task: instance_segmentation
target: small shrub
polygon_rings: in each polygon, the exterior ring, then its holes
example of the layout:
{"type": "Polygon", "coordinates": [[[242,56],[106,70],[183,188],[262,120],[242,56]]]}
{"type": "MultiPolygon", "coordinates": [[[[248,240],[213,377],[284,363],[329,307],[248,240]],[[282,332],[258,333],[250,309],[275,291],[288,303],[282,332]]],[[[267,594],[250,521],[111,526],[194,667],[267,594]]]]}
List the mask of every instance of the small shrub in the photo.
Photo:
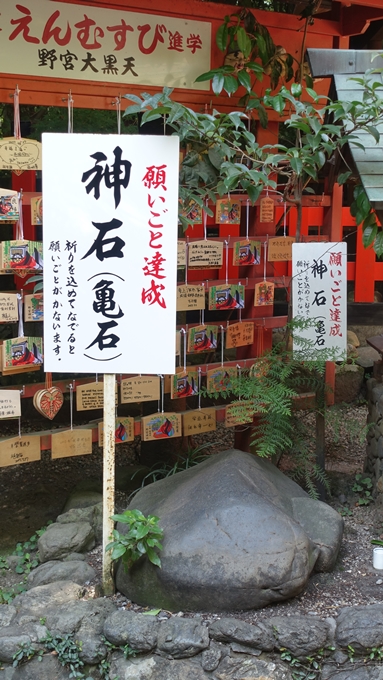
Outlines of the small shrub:
{"type": "Polygon", "coordinates": [[[127,510],[122,514],[112,516],[113,520],[127,525],[128,529],[127,533],[121,533],[116,529],[113,530],[113,536],[114,540],[106,546],[106,550],[111,551],[111,557],[113,561],[122,558],[125,570],[128,570],[132,565],[136,561],[143,555],[147,555],[148,559],[156,566],[161,567],[161,561],[155,549],[162,550],[162,544],[159,542],[163,535],[163,531],[158,525],[159,518],[152,515],[145,516],[138,510],[127,510]]]}

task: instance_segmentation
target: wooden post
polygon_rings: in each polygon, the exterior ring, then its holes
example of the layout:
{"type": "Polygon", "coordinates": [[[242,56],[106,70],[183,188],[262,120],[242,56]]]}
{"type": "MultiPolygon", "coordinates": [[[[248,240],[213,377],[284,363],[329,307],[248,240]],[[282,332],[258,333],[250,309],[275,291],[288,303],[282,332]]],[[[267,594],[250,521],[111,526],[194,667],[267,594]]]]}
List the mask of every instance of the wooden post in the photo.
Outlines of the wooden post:
{"type": "Polygon", "coordinates": [[[111,518],[115,511],[114,507],[115,485],[115,374],[104,374],[104,404],[103,413],[104,433],[103,456],[103,571],[103,590],[104,596],[111,595],[114,593],[114,583],[112,569],[111,553],[104,550],[109,541],[115,524],[111,518]]]}

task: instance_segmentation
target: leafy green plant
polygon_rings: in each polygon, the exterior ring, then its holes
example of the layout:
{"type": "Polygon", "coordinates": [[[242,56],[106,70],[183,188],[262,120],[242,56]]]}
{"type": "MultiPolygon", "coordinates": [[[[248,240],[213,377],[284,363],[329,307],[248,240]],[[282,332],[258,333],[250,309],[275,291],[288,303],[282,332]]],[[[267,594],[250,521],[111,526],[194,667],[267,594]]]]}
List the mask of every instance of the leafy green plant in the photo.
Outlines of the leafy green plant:
{"type": "MultiPolygon", "coordinates": [[[[320,97],[310,86],[303,91],[302,78],[288,87],[283,85],[275,95],[269,87],[259,101],[259,110],[270,108],[285,119],[284,126],[295,134],[295,143],[259,145],[253,132],[248,129],[248,115],[238,109],[228,113],[198,113],[171,99],[171,88],[155,94],[125,94],[125,98],[135,102],[126,108],[125,115],[142,112],[142,124],[152,120],[166,118],[166,122],[180,138],[181,145],[187,150],[180,168],[180,197],[184,206],[192,200],[212,214],[211,208],[206,208],[206,199],[215,202],[216,197],[235,191],[244,191],[253,205],[265,188],[275,189],[283,183],[283,199],[289,206],[294,205],[297,210],[296,241],[300,240],[302,217],[302,198],[305,192],[315,193],[309,182],[317,182],[327,163],[341,160],[335,180],[344,183],[350,177],[351,171],[342,152],[344,146],[350,142],[362,149],[359,133],[364,132],[378,140],[382,107],[381,82],[373,76],[380,73],[381,69],[370,69],[357,81],[361,88],[361,101],[343,102],[339,101],[329,102],[326,97],[320,97]]],[[[379,257],[383,252],[383,230],[374,223],[365,200],[357,194],[358,219],[362,219],[366,233],[365,242],[373,246],[379,257]]],[[[225,75],[216,72],[217,86],[225,83],[225,78],[234,79],[235,66],[234,71],[225,75]]],[[[190,222],[180,214],[181,223],[186,228],[190,222]]],[[[238,68],[237,73],[246,72],[246,68],[238,68]]],[[[236,35],[243,35],[238,27],[236,35]]],[[[208,79],[210,74],[201,74],[208,79]]]]}
{"type": "Polygon", "coordinates": [[[17,650],[13,656],[13,667],[17,667],[21,663],[28,661],[37,655],[39,661],[42,661],[43,651],[42,649],[37,650],[30,641],[27,643],[22,643],[17,650]]]}
{"type": "Polygon", "coordinates": [[[47,528],[52,522],[48,522],[47,525],[36,531],[28,540],[23,543],[21,542],[17,543],[16,547],[13,554],[19,557],[18,563],[15,569],[16,573],[23,574],[29,574],[31,570],[37,567],[39,563],[38,555],[36,554],[31,555],[31,553],[37,553],[37,542],[40,536],[45,532],[47,528]]]}
{"type": "Polygon", "coordinates": [[[358,499],[358,506],[369,505],[373,500],[371,491],[373,487],[372,481],[370,477],[366,477],[362,474],[356,474],[355,477],[355,482],[352,487],[352,490],[360,495],[358,499]]]}
{"type": "Polygon", "coordinates": [[[144,555],[156,566],[161,567],[161,561],[155,549],[162,550],[161,540],[163,535],[163,530],[158,526],[159,518],[152,515],[145,516],[140,510],[127,510],[122,514],[118,514],[111,517],[114,521],[127,525],[127,533],[122,533],[115,529],[113,531],[113,536],[114,540],[106,546],[106,550],[111,551],[112,560],[122,559],[125,569],[128,570],[134,562],[144,555]]]}
{"type": "Polygon", "coordinates": [[[80,669],[84,667],[84,662],[80,659],[79,654],[81,651],[81,642],[75,641],[73,633],[63,635],[59,634],[53,636],[49,631],[47,636],[41,641],[47,650],[55,652],[59,661],[62,666],[66,666],[70,671],[69,678],[84,678],[85,676],[80,669]]]}
{"type": "Polygon", "coordinates": [[[9,570],[9,567],[6,558],[0,556],[0,571],[4,571],[9,570]]]}
{"type": "Polygon", "coordinates": [[[26,591],[25,580],[9,588],[0,588],[0,604],[7,604],[11,603],[14,598],[21,593],[26,591]]]}
{"type": "Polygon", "coordinates": [[[132,658],[133,658],[137,655],[137,651],[132,648],[131,648],[129,644],[127,644],[123,646],[122,649],[125,659],[132,658]]]}
{"type": "Polygon", "coordinates": [[[347,652],[350,663],[354,663],[355,661],[355,650],[350,643],[348,646],[347,644],[347,652]]]}
{"type": "Polygon", "coordinates": [[[383,648],[382,646],[380,647],[374,647],[369,650],[368,659],[371,660],[378,661],[382,661],[383,659],[383,648]]]}
{"type": "Polygon", "coordinates": [[[315,680],[321,676],[322,666],[324,660],[328,655],[328,653],[334,651],[335,647],[327,647],[319,650],[315,655],[307,656],[303,661],[294,656],[292,652],[285,648],[280,648],[280,654],[281,660],[287,662],[292,670],[291,673],[293,680],[315,680]]]}

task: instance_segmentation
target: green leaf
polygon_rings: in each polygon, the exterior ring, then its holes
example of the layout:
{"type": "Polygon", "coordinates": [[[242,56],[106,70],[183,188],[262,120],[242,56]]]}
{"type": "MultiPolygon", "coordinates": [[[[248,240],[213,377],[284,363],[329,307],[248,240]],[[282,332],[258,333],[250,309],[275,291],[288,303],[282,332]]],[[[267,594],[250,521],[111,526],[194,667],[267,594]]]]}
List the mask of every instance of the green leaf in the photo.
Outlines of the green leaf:
{"type": "Polygon", "coordinates": [[[300,83],[293,83],[291,86],[291,94],[295,97],[300,97],[302,93],[302,87],[300,83]]]}
{"type": "Polygon", "coordinates": [[[238,88],[238,82],[236,78],[234,76],[230,75],[225,75],[224,78],[224,89],[227,93],[229,96],[234,93],[235,93],[238,88]]]}
{"type": "Polygon", "coordinates": [[[150,616],[156,616],[160,613],[161,609],[153,609],[152,610],[141,612],[145,615],[150,616]]]}
{"type": "Polygon", "coordinates": [[[378,257],[382,257],[383,255],[383,231],[380,229],[377,234],[375,240],[374,245],[374,249],[378,257]]]}
{"type": "Polygon", "coordinates": [[[214,93],[214,94],[219,95],[221,92],[224,86],[224,77],[222,73],[221,73],[214,75],[212,82],[212,89],[214,93]]]}
{"type": "Polygon", "coordinates": [[[219,49],[223,52],[225,52],[227,47],[228,37],[228,23],[226,20],[218,29],[216,35],[216,43],[219,49]]]}
{"type": "Polygon", "coordinates": [[[373,226],[369,226],[364,229],[362,238],[363,244],[365,248],[371,246],[375,239],[377,232],[377,226],[376,224],[373,226]]]}
{"type": "Polygon", "coordinates": [[[276,95],[272,100],[272,106],[275,111],[280,114],[282,114],[284,110],[285,106],[285,102],[282,96],[280,95],[276,95]]]}
{"type": "Polygon", "coordinates": [[[251,41],[244,28],[238,26],[237,34],[236,34],[238,46],[240,50],[243,54],[246,59],[249,56],[251,51],[251,41]]]}
{"type": "Polygon", "coordinates": [[[161,567],[161,561],[159,557],[155,551],[152,548],[148,547],[147,550],[147,555],[150,561],[150,562],[159,567],[161,567]]]}
{"type": "Polygon", "coordinates": [[[200,75],[196,78],[194,82],[203,82],[212,79],[216,73],[216,70],[211,70],[200,75]]]}
{"type": "Polygon", "coordinates": [[[290,159],[290,164],[294,172],[298,175],[300,175],[302,173],[303,165],[302,160],[298,158],[294,158],[294,157],[290,159]]]}
{"type": "Polygon", "coordinates": [[[249,73],[244,69],[238,71],[237,75],[239,83],[244,87],[245,87],[247,91],[251,91],[251,81],[249,73]]]}
{"type": "Polygon", "coordinates": [[[347,179],[351,176],[352,172],[351,171],[347,171],[345,172],[340,174],[337,178],[337,183],[340,185],[342,185],[346,183],[347,179]]]}
{"type": "Polygon", "coordinates": [[[211,147],[209,148],[208,152],[208,156],[211,163],[215,168],[219,170],[221,166],[223,159],[223,155],[218,145],[217,146],[211,147]]]}
{"type": "Polygon", "coordinates": [[[247,189],[247,193],[252,204],[254,204],[258,198],[263,188],[263,185],[259,184],[261,185],[255,186],[251,184],[250,183],[247,189]]]}
{"type": "Polygon", "coordinates": [[[121,545],[117,545],[116,547],[112,549],[111,554],[112,560],[116,560],[123,556],[126,552],[127,550],[125,546],[121,545]]]}
{"type": "Polygon", "coordinates": [[[312,88],[308,87],[306,87],[306,91],[312,99],[316,102],[318,101],[319,97],[317,93],[312,88]]]}
{"type": "Polygon", "coordinates": [[[378,143],[380,142],[380,134],[377,128],[373,126],[367,126],[367,129],[369,133],[373,136],[377,144],[378,143]]]}

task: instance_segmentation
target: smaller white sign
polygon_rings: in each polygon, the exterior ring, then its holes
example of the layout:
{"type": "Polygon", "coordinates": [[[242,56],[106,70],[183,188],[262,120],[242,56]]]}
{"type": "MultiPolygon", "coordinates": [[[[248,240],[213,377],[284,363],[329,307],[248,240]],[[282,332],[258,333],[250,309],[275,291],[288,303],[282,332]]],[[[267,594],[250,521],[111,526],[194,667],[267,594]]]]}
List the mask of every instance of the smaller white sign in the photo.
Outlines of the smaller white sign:
{"type": "Polygon", "coordinates": [[[322,350],[331,351],[331,359],[340,360],[344,358],[346,352],[347,334],[347,244],[342,242],[328,243],[294,243],[292,247],[293,278],[292,282],[293,302],[293,318],[311,322],[307,328],[301,329],[295,332],[300,339],[308,341],[306,347],[294,339],[294,354],[299,355],[304,351],[308,359],[313,358],[322,350]]]}

